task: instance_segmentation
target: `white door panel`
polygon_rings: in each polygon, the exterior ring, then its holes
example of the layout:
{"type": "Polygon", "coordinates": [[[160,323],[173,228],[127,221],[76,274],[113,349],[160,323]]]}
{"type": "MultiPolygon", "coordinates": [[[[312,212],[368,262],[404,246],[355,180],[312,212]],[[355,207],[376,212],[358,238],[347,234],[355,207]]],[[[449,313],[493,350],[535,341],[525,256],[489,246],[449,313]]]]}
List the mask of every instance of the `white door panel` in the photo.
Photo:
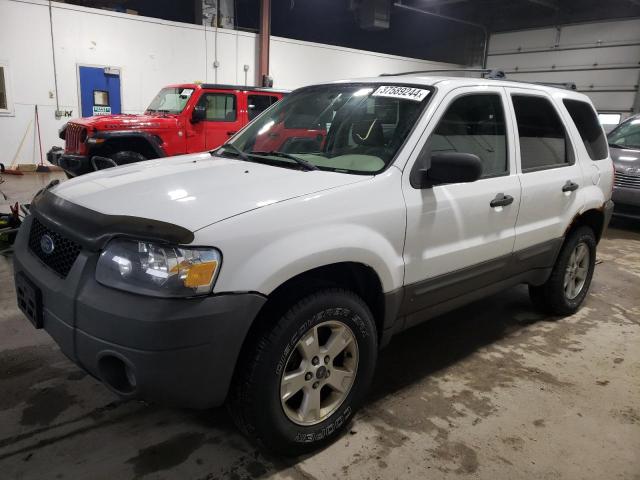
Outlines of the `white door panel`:
{"type": "Polygon", "coordinates": [[[406,265],[405,284],[411,284],[480,263],[511,253],[514,246],[514,228],[518,211],[520,192],[520,185],[516,175],[479,180],[473,183],[436,186],[429,189],[417,190],[406,196],[408,200],[407,237],[405,248],[405,259],[406,265]],[[514,197],[514,202],[509,206],[492,208],[489,203],[500,193],[514,197]]]}
{"type": "Polygon", "coordinates": [[[516,228],[516,241],[515,250],[521,250],[552,239],[556,239],[563,236],[574,215],[580,210],[582,203],[582,195],[580,189],[573,192],[562,192],[562,188],[568,180],[581,185],[583,181],[580,167],[576,165],[535,172],[524,173],[521,177],[522,189],[522,196],[520,212],[516,228]]]}
{"type": "Polygon", "coordinates": [[[520,201],[520,183],[515,166],[513,137],[505,90],[500,87],[466,87],[452,90],[441,102],[407,165],[403,177],[403,190],[407,207],[407,232],[404,252],[405,266],[405,286],[459,270],[510,254],[513,250],[515,239],[515,227],[520,201]],[[434,151],[445,149],[479,155],[489,170],[496,168],[496,160],[507,158],[508,174],[480,179],[475,182],[443,185],[420,189],[412,187],[410,183],[410,173],[421,150],[428,140],[434,151]],[[491,122],[494,117],[479,118],[481,109],[476,109],[473,120],[467,124],[456,114],[442,133],[438,126],[456,100],[474,94],[493,94],[498,96],[503,104],[506,131],[496,136],[482,127],[484,121],[491,122]],[[499,193],[513,197],[513,203],[503,207],[491,207],[490,203],[499,193]],[[506,136],[506,145],[498,140],[500,135],[506,136]]]}

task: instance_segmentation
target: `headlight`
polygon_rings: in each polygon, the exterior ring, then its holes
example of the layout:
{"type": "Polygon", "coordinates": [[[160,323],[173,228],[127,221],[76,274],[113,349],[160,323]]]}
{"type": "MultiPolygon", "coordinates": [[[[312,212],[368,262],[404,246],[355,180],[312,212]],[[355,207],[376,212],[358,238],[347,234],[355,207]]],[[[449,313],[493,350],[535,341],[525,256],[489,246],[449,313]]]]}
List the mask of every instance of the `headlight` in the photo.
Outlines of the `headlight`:
{"type": "Polygon", "coordinates": [[[211,248],[173,246],[127,239],[115,239],[110,242],[100,256],[97,266],[96,279],[101,284],[123,290],[146,295],[164,297],[184,297],[211,293],[212,289],[221,265],[221,254],[217,249],[211,248]]]}

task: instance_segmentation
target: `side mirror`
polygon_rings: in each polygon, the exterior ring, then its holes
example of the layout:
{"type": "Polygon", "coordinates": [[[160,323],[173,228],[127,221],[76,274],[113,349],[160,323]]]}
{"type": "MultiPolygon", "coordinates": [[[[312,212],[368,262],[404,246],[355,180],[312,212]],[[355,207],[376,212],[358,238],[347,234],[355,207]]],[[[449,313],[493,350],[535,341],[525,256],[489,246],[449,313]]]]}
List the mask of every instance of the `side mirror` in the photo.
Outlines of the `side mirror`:
{"type": "Polygon", "coordinates": [[[196,105],[192,113],[191,120],[192,123],[197,123],[202,121],[206,119],[206,106],[202,105],[196,105]]]}
{"type": "Polygon", "coordinates": [[[474,182],[480,178],[482,174],[483,168],[480,158],[476,155],[468,153],[452,152],[441,152],[435,153],[431,156],[430,167],[421,171],[424,186],[432,186],[438,184],[474,182]]]}

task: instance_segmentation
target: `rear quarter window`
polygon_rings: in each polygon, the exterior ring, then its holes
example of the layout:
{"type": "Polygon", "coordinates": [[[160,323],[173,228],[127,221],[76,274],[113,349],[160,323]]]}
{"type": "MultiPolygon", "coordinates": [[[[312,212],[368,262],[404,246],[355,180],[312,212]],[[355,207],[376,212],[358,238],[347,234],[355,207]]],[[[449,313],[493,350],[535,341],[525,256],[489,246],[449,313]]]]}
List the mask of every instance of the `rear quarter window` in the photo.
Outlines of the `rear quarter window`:
{"type": "Polygon", "coordinates": [[[568,99],[564,99],[563,102],[573,121],[579,133],[585,147],[589,155],[592,160],[600,160],[608,157],[608,146],[604,134],[594,110],[589,103],[577,100],[568,99]]]}

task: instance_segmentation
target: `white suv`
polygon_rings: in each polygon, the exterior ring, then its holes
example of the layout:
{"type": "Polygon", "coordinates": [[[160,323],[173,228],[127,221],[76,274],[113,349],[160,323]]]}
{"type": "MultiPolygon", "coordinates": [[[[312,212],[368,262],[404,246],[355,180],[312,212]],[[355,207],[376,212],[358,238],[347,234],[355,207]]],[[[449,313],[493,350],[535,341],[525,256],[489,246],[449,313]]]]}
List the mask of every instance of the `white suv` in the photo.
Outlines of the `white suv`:
{"type": "Polygon", "coordinates": [[[277,103],[214,152],[145,162],[97,172],[48,188],[37,196],[16,242],[15,271],[19,305],[36,327],[46,329],[66,355],[122,397],[139,397],[180,406],[206,408],[226,402],[241,429],[272,450],[293,454],[312,449],[336,438],[362,403],[374,373],[378,352],[394,334],[458,306],[523,282],[529,285],[533,304],[556,316],[574,313],[586,297],[594,270],[596,247],[610,218],[613,171],[605,137],[588,97],[577,92],[539,85],[484,79],[399,75],[304,87],[277,103]]]}

